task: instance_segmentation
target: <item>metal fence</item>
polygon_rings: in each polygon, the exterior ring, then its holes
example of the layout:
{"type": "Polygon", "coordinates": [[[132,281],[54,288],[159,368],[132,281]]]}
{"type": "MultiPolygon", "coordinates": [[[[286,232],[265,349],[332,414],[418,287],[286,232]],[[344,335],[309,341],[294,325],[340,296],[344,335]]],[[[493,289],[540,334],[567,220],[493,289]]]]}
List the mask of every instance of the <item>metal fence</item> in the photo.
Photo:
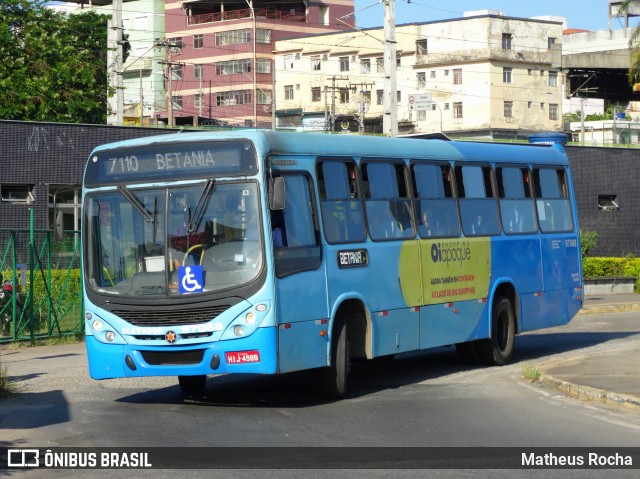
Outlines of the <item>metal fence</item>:
{"type": "Polygon", "coordinates": [[[82,315],[83,308],[80,267],[80,234],[76,231],[65,232],[65,239],[61,242],[53,240],[53,231],[33,229],[33,211],[31,210],[30,228],[22,230],[0,229],[0,271],[3,277],[0,293],[0,343],[51,338],[69,335],[82,334],[84,330],[82,315]]]}

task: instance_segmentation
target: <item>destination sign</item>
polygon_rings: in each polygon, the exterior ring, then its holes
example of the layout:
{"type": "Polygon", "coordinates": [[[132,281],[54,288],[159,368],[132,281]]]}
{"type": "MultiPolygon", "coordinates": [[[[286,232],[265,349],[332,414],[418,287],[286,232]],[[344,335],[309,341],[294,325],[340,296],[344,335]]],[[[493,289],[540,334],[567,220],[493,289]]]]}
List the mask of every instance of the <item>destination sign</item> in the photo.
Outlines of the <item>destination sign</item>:
{"type": "Polygon", "coordinates": [[[230,140],[216,142],[158,143],[137,147],[100,151],[92,155],[89,159],[85,174],[85,184],[90,185],[152,181],[166,179],[205,178],[207,177],[253,175],[257,172],[256,153],[253,143],[247,140],[230,140]]]}
{"type": "Polygon", "coordinates": [[[358,249],[354,250],[342,250],[338,251],[337,255],[337,259],[338,267],[342,269],[343,268],[364,267],[368,265],[368,251],[365,249],[358,249]]]}

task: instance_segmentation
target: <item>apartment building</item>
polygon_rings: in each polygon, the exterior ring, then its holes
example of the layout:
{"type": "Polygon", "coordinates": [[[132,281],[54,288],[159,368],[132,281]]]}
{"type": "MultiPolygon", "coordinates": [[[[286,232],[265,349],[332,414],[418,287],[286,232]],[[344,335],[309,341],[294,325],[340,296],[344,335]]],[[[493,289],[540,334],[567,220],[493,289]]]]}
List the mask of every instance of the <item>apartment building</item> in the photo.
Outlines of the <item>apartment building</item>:
{"type": "Polygon", "coordinates": [[[338,17],[353,23],[354,0],[332,0],[314,1],[292,0],[165,0],[167,96],[172,99],[161,120],[176,124],[198,124],[206,126],[229,125],[271,127],[274,73],[273,64],[275,42],[285,37],[315,35],[350,29],[346,24],[336,21],[338,17]]]}
{"type": "MultiPolygon", "coordinates": [[[[426,133],[443,131],[451,136],[473,138],[520,138],[534,131],[562,129],[563,76],[559,69],[563,21],[507,17],[501,12],[484,10],[465,13],[463,17],[448,20],[400,25],[396,27],[396,63],[398,120],[400,133],[426,133]]],[[[339,33],[285,39],[276,42],[276,127],[304,130],[323,129],[346,131],[381,132],[383,107],[383,28],[373,28],[339,33]]]]}

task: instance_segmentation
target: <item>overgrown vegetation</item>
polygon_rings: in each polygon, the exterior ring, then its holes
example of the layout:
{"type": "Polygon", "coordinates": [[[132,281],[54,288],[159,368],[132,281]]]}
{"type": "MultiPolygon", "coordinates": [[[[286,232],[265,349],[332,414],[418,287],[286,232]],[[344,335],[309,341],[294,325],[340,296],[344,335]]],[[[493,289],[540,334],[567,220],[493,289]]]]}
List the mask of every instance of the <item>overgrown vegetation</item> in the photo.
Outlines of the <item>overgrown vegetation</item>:
{"type": "Polygon", "coordinates": [[[589,256],[592,250],[597,246],[598,238],[598,233],[592,230],[586,231],[580,230],[581,252],[583,258],[589,256]]]}
{"type": "MultiPolygon", "coordinates": [[[[31,302],[30,320],[26,325],[23,321],[17,335],[24,337],[31,334],[40,336],[49,334],[58,337],[60,341],[74,341],[78,339],[63,339],[71,333],[75,335],[82,334],[81,292],[80,275],[80,269],[62,270],[51,269],[50,283],[45,271],[45,279],[40,271],[35,272],[33,288],[33,302],[31,302]]],[[[23,297],[27,296],[29,289],[29,284],[22,286],[23,297]]],[[[11,271],[3,271],[5,279],[11,277],[11,271]]]]}
{"type": "Polygon", "coordinates": [[[15,392],[15,385],[10,382],[1,354],[0,356],[0,399],[6,397],[14,392],[15,392]]]}
{"type": "Polygon", "coordinates": [[[539,380],[541,376],[541,372],[538,366],[529,363],[525,363],[522,367],[523,378],[531,382],[534,382],[539,380]]]}
{"type": "MultiPolygon", "coordinates": [[[[590,114],[585,116],[585,121],[600,121],[613,120],[616,114],[617,113],[621,113],[624,108],[618,105],[614,105],[613,103],[609,103],[605,106],[604,113],[600,114],[590,114]]],[[[564,121],[569,122],[577,122],[581,121],[581,112],[579,109],[575,112],[564,115],[564,121]]],[[[627,114],[625,112],[625,120],[629,121],[632,118],[627,114]]]]}

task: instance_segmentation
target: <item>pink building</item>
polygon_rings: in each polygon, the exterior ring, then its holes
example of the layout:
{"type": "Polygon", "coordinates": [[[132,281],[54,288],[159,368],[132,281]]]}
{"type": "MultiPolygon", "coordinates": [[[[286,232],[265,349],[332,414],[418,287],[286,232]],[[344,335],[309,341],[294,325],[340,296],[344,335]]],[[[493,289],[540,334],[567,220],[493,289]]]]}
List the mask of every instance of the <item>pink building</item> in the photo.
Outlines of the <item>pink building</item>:
{"type": "Polygon", "coordinates": [[[276,68],[283,66],[274,65],[274,42],[279,39],[349,30],[348,26],[336,20],[340,18],[350,24],[354,23],[354,0],[275,0],[165,0],[167,61],[165,67],[167,96],[172,98],[171,108],[162,115],[166,121],[172,109],[173,124],[198,124],[213,126],[223,124],[271,127],[273,110],[272,93],[276,68]]]}

